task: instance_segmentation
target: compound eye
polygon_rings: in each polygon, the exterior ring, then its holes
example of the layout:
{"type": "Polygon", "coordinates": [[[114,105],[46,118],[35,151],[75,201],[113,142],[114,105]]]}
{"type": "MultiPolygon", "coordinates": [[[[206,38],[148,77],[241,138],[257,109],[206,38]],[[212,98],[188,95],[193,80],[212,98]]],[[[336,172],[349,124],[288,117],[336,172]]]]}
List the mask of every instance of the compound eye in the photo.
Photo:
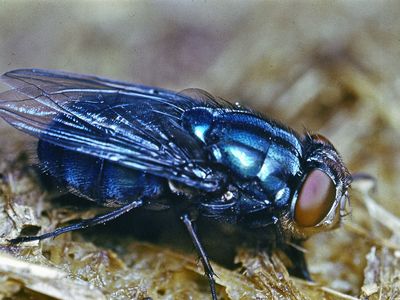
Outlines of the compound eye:
{"type": "Polygon", "coordinates": [[[313,169],[307,176],[300,190],[297,201],[295,205],[294,216],[295,222],[302,227],[313,227],[320,223],[328,214],[335,201],[336,196],[335,185],[329,176],[324,172],[318,169],[313,169]]]}
{"type": "Polygon", "coordinates": [[[311,136],[314,141],[315,141],[325,144],[331,144],[331,142],[324,136],[320,134],[314,134],[312,135],[311,136]]]}

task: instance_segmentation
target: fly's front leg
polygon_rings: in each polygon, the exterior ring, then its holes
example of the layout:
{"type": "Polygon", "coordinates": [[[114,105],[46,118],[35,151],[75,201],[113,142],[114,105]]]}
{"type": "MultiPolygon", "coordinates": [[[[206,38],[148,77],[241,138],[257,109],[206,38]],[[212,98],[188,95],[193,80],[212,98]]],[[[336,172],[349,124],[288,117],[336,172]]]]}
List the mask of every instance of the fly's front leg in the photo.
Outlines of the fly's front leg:
{"type": "MultiPolygon", "coordinates": [[[[298,248],[291,245],[290,244],[288,248],[284,250],[291,260],[293,264],[293,267],[289,270],[291,274],[299,278],[301,278],[311,282],[313,281],[309,272],[306,261],[305,257],[304,252],[299,249],[298,248]]],[[[298,244],[300,243],[295,243],[298,244]]]]}
{"type": "Polygon", "coordinates": [[[205,273],[208,278],[210,286],[212,297],[213,300],[217,300],[215,282],[214,276],[215,274],[212,268],[207,255],[200,241],[194,225],[193,221],[188,213],[186,213],[181,216],[181,219],[185,225],[190,235],[197,252],[200,257],[205,273]]]}

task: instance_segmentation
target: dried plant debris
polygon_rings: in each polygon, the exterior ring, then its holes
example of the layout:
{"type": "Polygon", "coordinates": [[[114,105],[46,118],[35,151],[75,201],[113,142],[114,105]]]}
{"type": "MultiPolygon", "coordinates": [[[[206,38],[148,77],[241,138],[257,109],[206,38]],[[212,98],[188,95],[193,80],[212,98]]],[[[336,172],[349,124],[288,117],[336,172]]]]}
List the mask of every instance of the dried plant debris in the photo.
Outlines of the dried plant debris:
{"type": "Polygon", "coordinates": [[[251,251],[240,250],[236,258],[236,262],[240,262],[242,264],[244,273],[254,284],[257,290],[258,290],[256,298],[263,299],[309,299],[304,295],[303,295],[290,278],[286,268],[276,255],[268,257],[265,252],[258,253],[251,251]]]}
{"type": "Polygon", "coordinates": [[[366,256],[367,265],[364,270],[364,281],[361,290],[361,299],[400,299],[400,219],[380,206],[365,192],[365,202],[370,216],[377,224],[371,231],[371,237],[375,242],[366,256]],[[387,230],[386,234],[382,231],[385,229],[387,230]]]}
{"type": "Polygon", "coordinates": [[[9,255],[0,253],[0,263],[0,287],[1,291],[0,296],[4,298],[15,296],[28,297],[46,299],[106,299],[99,289],[86,282],[69,279],[68,274],[62,271],[57,268],[45,266],[20,260],[9,255]]]}
{"type": "Polygon", "coordinates": [[[372,247],[370,253],[366,256],[368,264],[364,272],[364,284],[361,290],[361,299],[400,299],[400,250],[390,250],[385,247],[378,249],[376,247],[372,247]]]}

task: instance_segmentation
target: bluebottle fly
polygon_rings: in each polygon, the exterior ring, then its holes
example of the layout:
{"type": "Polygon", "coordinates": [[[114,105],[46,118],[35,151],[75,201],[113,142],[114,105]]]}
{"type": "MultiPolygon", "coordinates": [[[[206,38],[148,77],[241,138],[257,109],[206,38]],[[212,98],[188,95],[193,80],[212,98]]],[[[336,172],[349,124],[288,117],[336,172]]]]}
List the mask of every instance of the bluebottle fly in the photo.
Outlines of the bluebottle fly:
{"type": "Polygon", "coordinates": [[[340,156],[331,143],[321,135],[307,134],[302,136],[291,129],[250,110],[215,98],[203,91],[193,89],[182,93],[84,75],[36,69],[21,69],[5,73],[0,79],[12,88],[0,95],[0,116],[14,127],[38,138],[37,153],[41,167],[74,193],[111,209],[108,213],[37,236],[18,237],[10,242],[17,243],[54,237],[62,233],[103,223],[116,218],[135,208],[142,207],[151,209],[172,208],[176,211],[186,228],[199,255],[209,281],[212,297],[216,299],[214,272],[194,226],[197,218],[211,218],[236,225],[257,233],[260,239],[273,238],[293,260],[295,274],[309,279],[304,256],[296,247],[312,234],[337,227],[346,206],[351,177],[340,156]]]}

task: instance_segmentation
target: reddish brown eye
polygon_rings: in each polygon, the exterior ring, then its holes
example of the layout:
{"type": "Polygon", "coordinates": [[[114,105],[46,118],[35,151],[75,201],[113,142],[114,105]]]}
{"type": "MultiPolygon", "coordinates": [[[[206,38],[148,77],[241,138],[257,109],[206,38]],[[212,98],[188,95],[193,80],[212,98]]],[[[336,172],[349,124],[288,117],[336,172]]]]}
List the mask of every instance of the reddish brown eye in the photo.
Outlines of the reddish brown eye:
{"type": "Polygon", "coordinates": [[[294,216],[295,222],[301,226],[306,227],[311,227],[316,225],[326,217],[335,201],[335,186],[330,177],[322,171],[318,169],[313,169],[307,176],[299,193],[297,201],[295,205],[294,216]]]}
{"type": "Polygon", "coordinates": [[[314,134],[311,136],[314,141],[316,141],[326,144],[331,144],[331,143],[325,136],[318,134],[314,134]]]}

